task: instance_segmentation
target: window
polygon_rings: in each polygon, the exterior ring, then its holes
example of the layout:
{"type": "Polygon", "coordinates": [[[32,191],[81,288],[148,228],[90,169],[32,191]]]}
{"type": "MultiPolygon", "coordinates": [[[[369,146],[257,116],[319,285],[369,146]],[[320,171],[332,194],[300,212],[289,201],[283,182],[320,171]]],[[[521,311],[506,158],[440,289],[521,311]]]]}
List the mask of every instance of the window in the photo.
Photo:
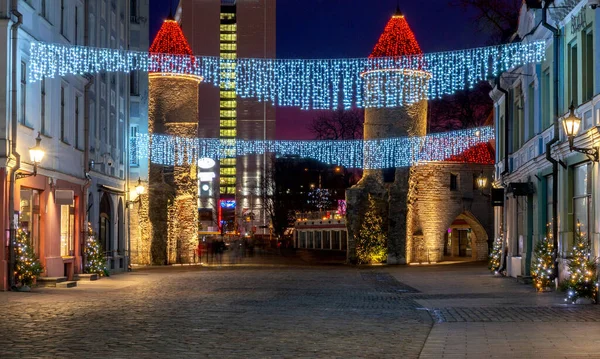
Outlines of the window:
{"type": "Polygon", "coordinates": [[[41,91],[40,96],[41,94],[40,103],[40,123],[41,133],[45,135],[48,135],[48,130],[46,120],[46,79],[42,78],[40,85],[41,91]]]}
{"type": "Polygon", "coordinates": [[[568,74],[568,96],[567,101],[569,105],[572,100],[575,106],[579,105],[578,90],[578,62],[577,47],[576,42],[568,45],[568,67],[569,65],[568,74]]]}
{"type": "Polygon", "coordinates": [[[65,14],[65,0],[61,0],[60,19],[60,34],[66,37],[66,33],[65,14]]]}
{"type": "Polygon", "coordinates": [[[137,0],[130,0],[130,11],[131,21],[133,22],[137,22],[137,0]]]}
{"type": "Polygon", "coordinates": [[[75,225],[74,207],[69,205],[61,205],[61,256],[73,256],[74,242],[75,225]]]}
{"type": "Polygon", "coordinates": [[[139,75],[137,71],[132,71],[130,74],[130,95],[137,96],[139,95],[139,75]]]}
{"type": "Polygon", "coordinates": [[[237,131],[234,129],[221,129],[220,132],[220,137],[223,137],[232,138],[236,137],[237,131]]]}
{"type": "Polygon", "coordinates": [[[477,190],[479,189],[478,180],[479,175],[477,173],[473,173],[473,190],[477,190]]]}
{"type": "Polygon", "coordinates": [[[138,125],[131,125],[130,128],[130,165],[133,166],[139,166],[138,150],[136,138],[137,138],[139,127],[138,129],[138,125]]]}
{"type": "Polygon", "coordinates": [[[313,231],[309,231],[308,234],[308,247],[306,247],[311,249],[314,248],[314,244],[313,237],[314,233],[313,231]]]}
{"type": "Polygon", "coordinates": [[[542,88],[541,98],[542,108],[542,117],[543,129],[547,128],[552,124],[553,120],[551,100],[550,93],[550,72],[549,68],[543,71],[541,82],[542,88]]]}
{"type": "Polygon", "coordinates": [[[40,15],[47,20],[48,20],[48,15],[47,0],[41,0],[40,9],[40,15]]]}
{"type": "Polygon", "coordinates": [[[322,247],[322,235],[321,231],[317,231],[314,233],[315,239],[315,248],[317,249],[321,249],[322,247]]]}
{"type": "Polygon", "coordinates": [[[527,104],[528,110],[527,133],[526,140],[533,138],[535,129],[534,122],[535,113],[534,110],[535,98],[534,100],[535,94],[535,89],[533,81],[529,86],[528,91],[527,104]]]}
{"type": "Polygon", "coordinates": [[[60,140],[66,143],[67,142],[66,133],[66,125],[65,120],[66,122],[65,113],[65,89],[62,85],[61,88],[61,100],[60,121],[60,140]]]}
{"type": "Polygon", "coordinates": [[[90,126],[91,144],[90,144],[93,149],[95,142],[95,141],[97,137],[96,132],[97,134],[96,125],[96,121],[95,102],[91,101],[90,100],[89,116],[90,126]]]}
{"type": "Polygon", "coordinates": [[[75,7],[75,12],[74,35],[74,43],[76,46],[79,42],[78,43],[79,28],[78,30],[79,22],[79,12],[78,7],[75,7]]]}
{"type": "Polygon", "coordinates": [[[333,231],[332,234],[332,246],[331,248],[335,250],[340,250],[340,231],[333,231]]]}
{"type": "Polygon", "coordinates": [[[573,200],[573,215],[574,231],[581,230],[582,235],[588,235],[590,221],[591,195],[592,178],[591,173],[591,163],[587,163],[580,166],[574,167],[573,200]]]}
{"type": "Polygon", "coordinates": [[[524,137],[523,104],[523,96],[521,86],[517,86],[514,90],[513,115],[513,145],[512,152],[514,152],[522,146],[524,137]]]}
{"type": "Polygon", "coordinates": [[[343,230],[345,231],[341,231],[341,250],[347,250],[347,244],[348,246],[347,239],[347,231],[343,230]]]}
{"type": "Polygon", "coordinates": [[[587,31],[589,32],[583,34],[583,38],[584,42],[583,47],[584,52],[582,58],[583,56],[583,65],[582,63],[583,71],[582,77],[583,81],[583,102],[591,100],[594,94],[594,53],[593,34],[592,30],[587,31]]]}
{"type": "Polygon", "coordinates": [[[322,233],[323,239],[323,248],[326,249],[331,249],[331,231],[323,231],[323,235],[322,233]]]}
{"type": "Polygon", "coordinates": [[[20,105],[21,109],[20,114],[20,123],[26,126],[26,101],[27,97],[26,93],[27,85],[27,65],[23,60],[21,63],[21,71],[20,94],[20,105]]]}
{"type": "Polygon", "coordinates": [[[223,128],[236,128],[236,120],[221,120],[220,123],[220,127],[223,128]]]}
{"type": "Polygon", "coordinates": [[[75,149],[79,149],[79,136],[80,116],[79,110],[80,106],[80,96],[75,96],[75,100],[74,121],[75,138],[74,136],[75,145],[75,149]]]}
{"type": "Polygon", "coordinates": [[[450,174],[450,190],[454,191],[457,190],[458,190],[458,175],[456,174],[450,174]]]}

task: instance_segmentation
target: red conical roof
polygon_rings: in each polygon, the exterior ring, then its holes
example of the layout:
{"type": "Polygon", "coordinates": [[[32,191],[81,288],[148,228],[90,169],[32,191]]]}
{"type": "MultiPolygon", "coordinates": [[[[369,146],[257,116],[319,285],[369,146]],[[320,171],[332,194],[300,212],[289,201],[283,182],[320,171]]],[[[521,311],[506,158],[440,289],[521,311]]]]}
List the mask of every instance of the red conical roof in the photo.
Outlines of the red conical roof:
{"type": "Polygon", "coordinates": [[[398,9],[395,15],[390,19],[378,41],[374,48],[370,58],[379,57],[397,57],[411,55],[421,55],[423,53],[417,41],[404,16],[398,9]]]}
{"type": "Polygon", "coordinates": [[[451,162],[475,163],[478,164],[487,164],[491,165],[495,163],[495,152],[492,146],[488,143],[480,143],[467,149],[460,154],[449,157],[444,161],[451,162]]]}
{"type": "Polygon", "coordinates": [[[193,54],[188,42],[184,35],[178,22],[172,19],[166,19],[164,22],[156,36],[149,50],[150,53],[159,53],[177,55],[187,55],[192,56],[193,54]]]}

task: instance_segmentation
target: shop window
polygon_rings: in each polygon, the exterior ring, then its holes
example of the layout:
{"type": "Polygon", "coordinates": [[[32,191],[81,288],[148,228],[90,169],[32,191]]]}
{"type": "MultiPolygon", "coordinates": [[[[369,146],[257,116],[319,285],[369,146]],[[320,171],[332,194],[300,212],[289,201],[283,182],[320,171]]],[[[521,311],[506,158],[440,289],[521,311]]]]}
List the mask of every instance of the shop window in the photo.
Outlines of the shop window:
{"type": "Polygon", "coordinates": [[[314,231],[315,241],[315,248],[317,249],[321,249],[322,247],[322,235],[321,231],[316,231],[315,233],[314,231]]]}
{"type": "Polygon", "coordinates": [[[308,231],[308,247],[306,247],[310,249],[314,248],[314,244],[313,239],[314,232],[310,231],[309,233],[308,231]]]}
{"type": "Polygon", "coordinates": [[[300,241],[299,246],[301,248],[306,248],[306,232],[302,231],[299,232],[299,237],[300,241]]]}
{"type": "Polygon", "coordinates": [[[20,194],[19,228],[20,228],[28,232],[30,237],[34,252],[39,258],[40,252],[40,195],[39,191],[31,189],[21,189],[20,194]]]}
{"type": "Polygon", "coordinates": [[[74,249],[75,218],[74,213],[74,207],[69,205],[60,205],[60,212],[61,216],[60,218],[61,252],[61,256],[72,256],[74,249]]]}
{"type": "Polygon", "coordinates": [[[345,231],[341,231],[341,250],[346,251],[347,249],[347,244],[348,246],[347,239],[347,232],[345,231]]]}

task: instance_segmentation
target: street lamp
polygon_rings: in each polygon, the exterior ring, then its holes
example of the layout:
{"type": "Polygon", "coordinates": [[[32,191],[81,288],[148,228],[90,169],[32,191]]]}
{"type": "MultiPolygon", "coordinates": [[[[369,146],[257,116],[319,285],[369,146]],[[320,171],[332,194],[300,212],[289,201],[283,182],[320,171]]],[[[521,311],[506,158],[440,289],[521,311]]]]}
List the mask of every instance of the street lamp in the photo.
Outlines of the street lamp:
{"type": "Polygon", "coordinates": [[[487,177],[484,176],[483,169],[480,174],[477,178],[476,180],[478,188],[482,191],[486,187],[487,183],[487,177]]]}
{"type": "Polygon", "coordinates": [[[586,154],[589,157],[595,162],[599,162],[599,152],[598,147],[590,148],[582,148],[574,146],[574,139],[577,135],[579,131],[581,123],[581,119],[576,116],[574,111],[575,109],[574,105],[571,103],[569,116],[562,121],[563,125],[563,129],[568,139],[569,143],[569,150],[586,154]]]}
{"type": "Polygon", "coordinates": [[[136,187],[135,186],[136,199],[127,201],[127,206],[128,206],[135,203],[140,202],[141,198],[141,195],[145,192],[145,188],[141,181],[141,178],[138,178],[138,181],[136,187]]]}
{"type": "Polygon", "coordinates": [[[37,175],[37,168],[43,159],[45,152],[40,145],[41,141],[40,133],[38,131],[38,135],[36,139],[36,146],[29,148],[30,159],[33,164],[33,173],[16,173],[16,180],[24,178],[37,175]]]}

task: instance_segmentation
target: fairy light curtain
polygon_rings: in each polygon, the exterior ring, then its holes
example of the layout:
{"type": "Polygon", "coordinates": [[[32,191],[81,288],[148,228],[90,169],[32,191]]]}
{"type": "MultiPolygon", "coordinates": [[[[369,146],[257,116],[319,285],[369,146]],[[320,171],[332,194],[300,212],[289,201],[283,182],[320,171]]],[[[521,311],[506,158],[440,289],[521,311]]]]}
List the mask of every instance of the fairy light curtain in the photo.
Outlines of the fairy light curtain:
{"type": "Polygon", "coordinates": [[[196,163],[199,158],[209,157],[217,160],[233,150],[240,156],[255,154],[274,153],[281,155],[296,155],[317,160],[328,164],[344,166],[348,168],[363,168],[370,169],[408,167],[418,163],[434,161],[448,161],[493,164],[493,159],[486,147],[494,137],[493,127],[481,127],[442,133],[438,133],[420,137],[408,137],[371,140],[323,140],[301,141],[269,140],[227,140],[177,137],[164,135],[148,135],[140,134],[130,139],[131,155],[139,157],[131,159],[149,158],[151,163],[165,165],[180,165],[196,163]]]}
{"type": "Polygon", "coordinates": [[[120,72],[141,71],[202,76],[203,81],[218,86],[225,85],[229,81],[236,81],[236,93],[243,98],[253,98],[280,106],[292,106],[304,109],[333,109],[365,106],[362,73],[373,71],[380,73],[379,78],[380,86],[374,86],[375,91],[385,91],[385,101],[372,101],[368,103],[369,107],[398,107],[427,98],[432,99],[451,94],[518,66],[544,61],[546,42],[518,43],[464,50],[410,56],[350,59],[297,60],[293,59],[250,59],[225,60],[214,57],[201,57],[185,55],[175,55],[35,42],[30,45],[30,80],[33,82],[58,76],[92,74],[103,72],[120,72]],[[221,78],[221,68],[236,68],[235,79],[221,78]],[[421,76],[412,76],[409,71],[428,72],[432,78],[425,82],[421,76]],[[400,70],[400,77],[384,70],[400,70]]]}

